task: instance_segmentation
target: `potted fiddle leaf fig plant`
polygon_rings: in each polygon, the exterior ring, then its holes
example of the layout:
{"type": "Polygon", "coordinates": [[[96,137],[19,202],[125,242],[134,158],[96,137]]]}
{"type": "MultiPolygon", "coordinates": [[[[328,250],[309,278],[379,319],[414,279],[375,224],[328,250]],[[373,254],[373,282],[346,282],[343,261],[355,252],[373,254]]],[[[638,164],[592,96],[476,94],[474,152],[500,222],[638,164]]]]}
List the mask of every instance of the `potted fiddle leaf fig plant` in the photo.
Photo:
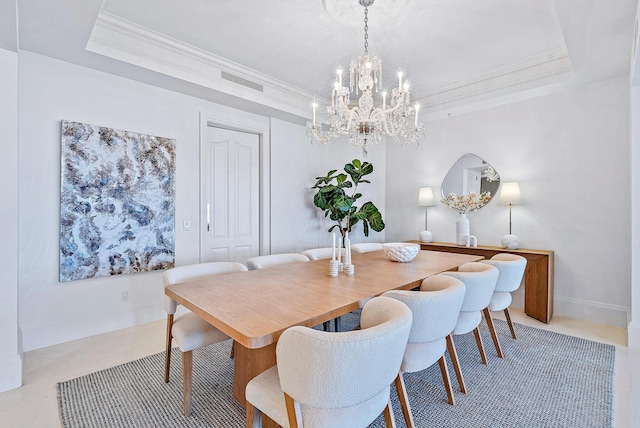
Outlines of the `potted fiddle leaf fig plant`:
{"type": "Polygon", "coordinates": [[[355,158],[351,163],[347,163],[344,167],[345,173],[338,173],[336,169],[329,171],[326,176],[316,178],[316,184],[311,188],[318,189],[314,197],[314,205],[324,211],[325,216],[336,222],[327,230],[331,232],[337,227],[344,241],[346,232],[350,232],[354,225],[361,221],[363,222],[363,231],[366,237],[369,233],[369,229],[379,232],[383,230],[385,226],[382,216],[377,207],[370,201],[366,202],[359,207],[355,205],[356,201],[361,198],[362,194],[357,192],[358,185],[362,183],[370,183],[370,181],[363,178],[373,172],[373,165],[368,162],[362,162],[355,158]]]}

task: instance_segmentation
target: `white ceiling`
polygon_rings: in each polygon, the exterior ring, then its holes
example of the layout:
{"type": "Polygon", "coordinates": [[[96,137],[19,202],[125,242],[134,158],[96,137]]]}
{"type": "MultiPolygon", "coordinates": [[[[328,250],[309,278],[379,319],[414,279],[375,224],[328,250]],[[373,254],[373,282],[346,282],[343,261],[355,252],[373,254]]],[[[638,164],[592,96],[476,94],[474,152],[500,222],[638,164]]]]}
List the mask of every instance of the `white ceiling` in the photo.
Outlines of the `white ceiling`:
{"type": "MultiPolygon", "coordinates": [[[[206,98],[225,98],[233,105],[234,88],[222,85],[218,76],[214,79],[199,78],[141,54],[151,50],[149,40],[169,46],[173,55],[198,54],[201,62],[212,61],[199,71],[218,69],[264,85],[266,94],[270,84],[291,86],[300,99],[314,96],[327,97],[335,67],[341,63],[346,68],[350,58],[363,52],[363,14],[348,18],[353,25],[343,25],[328,15],[321,0],[180,0],[18,0],[20,48],[206,98]],[[107,33],[102,28],[104,22],[116,23],[107,33]],[[117,42],[124,33],[137,35],[117,42]],[[136,52],[133,46],[142,39],[140,50],[136,52]]],[[[432,111],[448,111],[497,97],[534,96],[537,92],[627,75],[631,67],[637,0],[411,0],[393,16],[376,16],[376,8],[382,2],[403,2],[407,0],[379,0],[370,7],[369,51],[381,55],[385,65],[385,81],[392,86],[397,68],[402,67],[409,79],[415,96],[424,100],[432,111]]],[[[240,98],[260,104],[260,99],[245,95],[242,88],[240,98]]],[[[301,110],[271,105],[297,116],[301,110]]],[[[357,4],[358,0],[331,0],[357,4]]]]}

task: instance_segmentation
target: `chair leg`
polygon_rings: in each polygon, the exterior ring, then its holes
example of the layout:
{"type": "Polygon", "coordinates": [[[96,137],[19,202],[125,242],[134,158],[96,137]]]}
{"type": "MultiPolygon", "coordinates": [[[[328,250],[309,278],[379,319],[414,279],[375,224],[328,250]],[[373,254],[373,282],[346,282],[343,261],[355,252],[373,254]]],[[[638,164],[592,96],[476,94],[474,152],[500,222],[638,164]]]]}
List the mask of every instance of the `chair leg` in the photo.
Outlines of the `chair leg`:
{"type": "Polygon", "coordinates": [[[501,348],[498,337],[496,333],[495,328],[489,309],[485,308],[483,311],[485,319],[491,335],[497,354],[499,358],[503,358],[503,354],[501,348]]]}
{"type": "Polygon", "coordinates": [[[506,319],[512,335],[513,339],[516,339],[516,336],[513,324],[511,320],[510,314],[508,308],[505,308],[504,311],[505,317],[506,319]]]}
{"type": "Polygon", "coordinates": [[[461,392],[465,394],[467,393],[466,387],[461,370],[459,364],[457,353],[453,341],[451,334],[446,337],[448,351],[457,377],[461,392]]]}
{"type": "Polygon", "coordinates": [[[447,366],[445,358],[443,353],[443,356],[439,359],[439,363],[440,369],[448,399],[449,405],[454,405],[455,403],[451,384],[447,366]]]}
{"type": "Polygon", "coordinates": [[[182,352],[182,360],[183,382],[183,398],[184,416],[190,416],[192,407],[191,399],[192,381],[192,351],[182,352]]]}
{"type": "Polygon", "coordinates": [[[298,414],[296,409],[295,400],[291,396],[284,392],[284,397],[288,420],[290,428],[298,428],[301,423],[299,424],[298,418],[298,414]]]}
{"type": "Polygon", "coordinates": [[[395,380],[395,384],[399,400],[403,413],[404,418],[407,428],[413,428],[415,425],[413,419],[408,397],[403,377],[401,371],[397,376],[395,380]]]}
{"type": "Polygon", "coordinates": [[[230,359],[234,359],[235,350],[236,342],[234,339],[232,342],[230,353],[230,359]]]}
{"type": "Polygon", "coordinates": [[[387,428],[394,428],[396,427],[394,415],[391,402],[389,399],[388,403],[383,412],[385,421],[385,424],[387,428]]]}
{"type": "Polygon", "coordinates": [[[247,401],[246,403],[246,407],[247,423],[246,428],[262,428],[262,412],[258,408],[254,407],[251,403],[247,401]]]}
{"type": "Polygon", "coordinates": [[[169,382],[170,366],[171,353],[172,335],[172,327],[174,316],[174,314],[168,314],[167,318],[166,339],[166,346],[165,363],[164,382],[167,383],[169,382]]]}
{"type": "Polygon", "coordinates": [[[323,329],[325,332],[329,332],[330,330],[330,321],[327,321],[323,323],[323,329]]]}
{"type": "Polygon", "coordinates": [[[335,326],[335,330],[336,332],[340,332],[341,330],[341,317],[336,317],[334,321],[335,326]]]}
{"type": "Polygon", "coordinates": [[[480,333],[478,328],[477,326],[474,330],[474,334],[478,348],[479,351],[481,356],[482,362],[485,365],[487,365],[487,360],[486,355],[482,341],[480,333]]]}

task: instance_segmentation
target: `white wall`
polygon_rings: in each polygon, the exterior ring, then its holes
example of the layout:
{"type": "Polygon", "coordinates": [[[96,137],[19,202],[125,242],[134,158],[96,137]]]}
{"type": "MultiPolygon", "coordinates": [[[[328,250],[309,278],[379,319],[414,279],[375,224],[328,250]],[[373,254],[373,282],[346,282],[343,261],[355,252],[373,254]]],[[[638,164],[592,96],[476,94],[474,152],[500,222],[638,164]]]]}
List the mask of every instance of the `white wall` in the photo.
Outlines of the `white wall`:
{"type": "Polygon", "coordinates": [[[0,375],[0,392],[20,386],[22,382],[22,352],[19,345],[18,328],[18,212],[17,208],[18,188],[18,55],[14,52],[0,49],[0,108],[0,128],[3,136],[1,145],[3,160],[0,170],[0,202],[0,234],[2,241],[0,248],[0,327],[0,375]]]}
{"type": "MultiPolygon", "coordinates": [[[[385,148],[384,144],[371,150],[367,158],[362,156],[362,151],[349,145],[346,140],[335,141],[326,145],[315,142],[311,144],[303,127],[272,118],[271,125],[272,134],[271,145],[272,162],[271,167],[272,182],[271,187],[272,238],[271,253],[298,252],[311,248],[331,246],[331,235],[327,231],[334,223],[324,217],[324,213],[313,205],[315,177],[324,176],[333,168],[343,172],[344,165],[356,158],[371,163],[374,167],[374,172],[366,178],[371,179],[371,184],[359,184],[358,191],[364,195],[357,202],[357,207],[370,200],[381,210],[384,220],[385,164],[385,148]]],[[[384,242],[385,230],[379,233],[370,230],[369,236],[365,237],[362,230],[362,223],[358,223],[350,235],[352,242],[384,242]]],[[[335,229],[337,237],[339,232],[335,229]]]]}
{"type": "MultiPolygon", "coordinates": [[[[257,116],[198,99],[27,52],[21,52],[19,71],[20,186],[19,203],[20,224],[19,259],[20,324],[25,351],[165,317],[162,307],[162,286],[159,272],[153,272],[59,283],[60,120],[66,119],[177,139],[176,225],[188,220],[195,224],[199,219],[199,116],[201,112],[236,123],[255,122],[257,116]],[[129,292],[129,301],[122,303],[120,297],[123,289],[129,292]]],[[[304,157],[313,158],[317,146],[311,146],[311,153],[307,153],[308,142],[301,126],[275,121],[270,137],[275,143],[271,183],[274,195],[272,221],[274,248],[280,251],[299,251],[301,247],[317,243],[317,233],[307,234],[318,226],[312,209],[307,209],[302,200],[292,199],[296,207],[290,211],[290,203],[278,197],[303,194],[316,173],[304,163],[304,157]],[[300,163],[287,169],[293,152],[300,163]]],[[[197,262],[199,258],[199,244],[197,227],[188,232],[176,227],[176,261],[178,265],[197,262]]],[[[378,200],[384,202],[384,183],[379,185],[378,200]]]]}
{"type": "MultiPolygon", "coordinates": [[[[386,200],[388,240],[417,239],[424,223],[424,209],[416,205],[418,187],[430,185],[437,188],[453,163],[465,153],[475,153],[494,166],[504,181],[519,181],[524,204],[513,207],[513,233],[520,237],[521,247],[555,250],[555,314],[623,327],[627,327],[630,304],[631,260],[630,175],[629,94],[627,77],[622,77],[542,97],[427,123],[427,136],[419,148],[399,147],[387,149],[386,200]]],[[[508,207],[499,205],[495,201],[470,216],[471,233],[477,236],[479,245],[498,245],[502,235],[508,233],[508,207]]],[[[435,241],[454,242],[456,212],[442,205],[429,208],[429,226],[435,241]]]]}
{"type": "Polygon", "coordinates": [[[632,231],[632,255],[631,261],[633,266],[631,284],[631,321],[628,327],[628,346],[631,348],[640,349],[640,86],[631,87],[632,100],[631,98],[631,123],[632,127],[631,150],[631,156],[632,172],[631,177],[632,231]]]}

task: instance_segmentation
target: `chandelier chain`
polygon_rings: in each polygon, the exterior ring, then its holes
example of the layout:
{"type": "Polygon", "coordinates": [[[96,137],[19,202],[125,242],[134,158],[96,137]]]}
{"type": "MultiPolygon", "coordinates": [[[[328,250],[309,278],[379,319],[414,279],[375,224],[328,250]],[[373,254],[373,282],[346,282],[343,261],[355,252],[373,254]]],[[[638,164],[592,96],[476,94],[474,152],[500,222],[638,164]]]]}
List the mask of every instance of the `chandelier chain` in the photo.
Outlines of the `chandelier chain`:
{"type": "Polygon", "coordinates": [[[365,39],[364,46],[364,50],[365,54],[368,54],[368,7],[365,7],[364,20],[364,41],[365,39]]]}

